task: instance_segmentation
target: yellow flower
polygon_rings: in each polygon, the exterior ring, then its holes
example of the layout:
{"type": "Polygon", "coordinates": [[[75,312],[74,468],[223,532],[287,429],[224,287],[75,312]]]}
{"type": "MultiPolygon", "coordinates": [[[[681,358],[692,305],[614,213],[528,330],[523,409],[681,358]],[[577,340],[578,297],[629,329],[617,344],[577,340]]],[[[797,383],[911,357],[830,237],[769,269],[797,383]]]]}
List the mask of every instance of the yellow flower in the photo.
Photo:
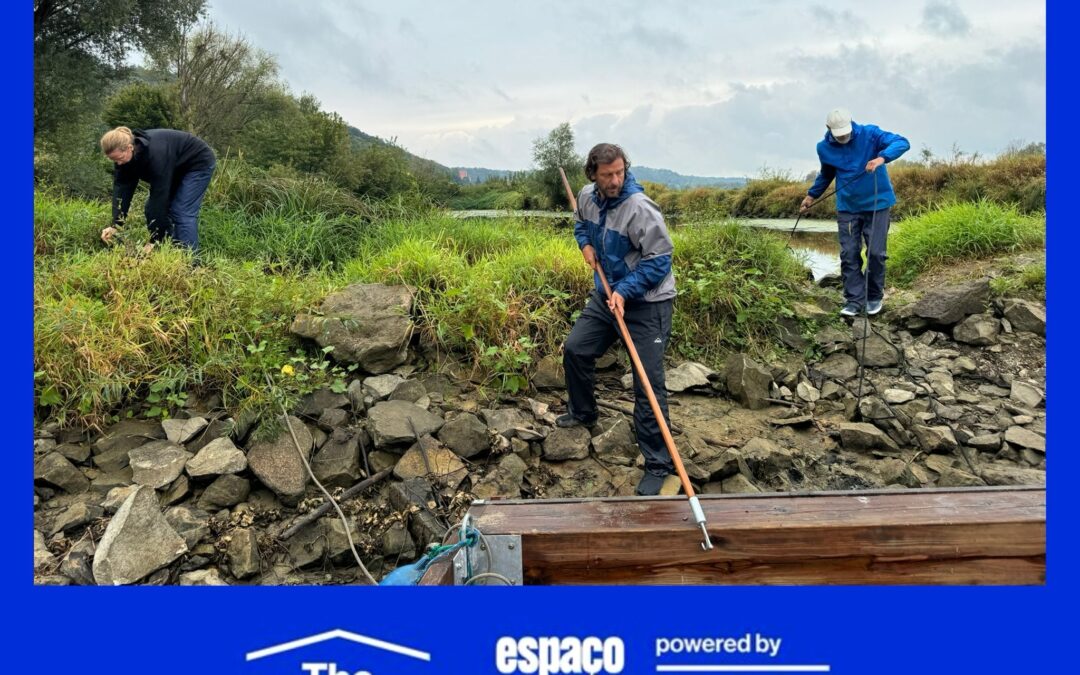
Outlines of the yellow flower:
{"type": "Polygon", "coordinates": [[[287,364],[281,367],[281,373],[288,376],[292,376],[296,373],[292,365],[287,364]]]}

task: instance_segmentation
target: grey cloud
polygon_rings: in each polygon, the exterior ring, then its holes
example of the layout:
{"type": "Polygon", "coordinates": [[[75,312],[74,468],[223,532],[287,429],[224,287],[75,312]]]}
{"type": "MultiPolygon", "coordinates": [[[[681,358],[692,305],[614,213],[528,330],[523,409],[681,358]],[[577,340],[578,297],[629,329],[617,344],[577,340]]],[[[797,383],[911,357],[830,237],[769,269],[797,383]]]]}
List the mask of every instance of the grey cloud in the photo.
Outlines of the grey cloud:
{"type": "Polygon", "coordinates": [[[848,9],[834,10],[822,5],[814,5],[810,8],[810,12],[816,25],[826,30],[832,34],[856,36],[868,32],[869,24],[848,9]]]}
{"type": "Polygon", "coordinates": [[[953,37],[968,34],[972,25],[966,16],[953,0],[932,0],[924,6],[921,27],[929,33],[942,37],[953,37]]]}
{"type": "Polygon", "coordinates": [[[636,22],[631,28],[622,35],[622,40],[627,40],[634,49],[646,48],[659,55],[666,56],[677,56],[688,52],[688,45],[685,39],[680,33],[668,28],[653,26],[646,26],[636,22]]]}

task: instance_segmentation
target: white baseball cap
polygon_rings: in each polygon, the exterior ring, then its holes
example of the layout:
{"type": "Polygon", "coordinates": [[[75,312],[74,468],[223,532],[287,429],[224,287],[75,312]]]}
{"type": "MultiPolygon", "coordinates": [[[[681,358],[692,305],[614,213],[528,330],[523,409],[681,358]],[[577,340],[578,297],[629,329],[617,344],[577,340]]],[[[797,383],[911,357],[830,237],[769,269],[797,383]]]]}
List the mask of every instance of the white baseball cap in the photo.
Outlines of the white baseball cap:
{"type": "Polygon", "coordinates": [[[851,115],[846,109],[838,108],[828,113],[826,121],[827,126],[834,137],[844,136],[852,132],[851,115]]]}

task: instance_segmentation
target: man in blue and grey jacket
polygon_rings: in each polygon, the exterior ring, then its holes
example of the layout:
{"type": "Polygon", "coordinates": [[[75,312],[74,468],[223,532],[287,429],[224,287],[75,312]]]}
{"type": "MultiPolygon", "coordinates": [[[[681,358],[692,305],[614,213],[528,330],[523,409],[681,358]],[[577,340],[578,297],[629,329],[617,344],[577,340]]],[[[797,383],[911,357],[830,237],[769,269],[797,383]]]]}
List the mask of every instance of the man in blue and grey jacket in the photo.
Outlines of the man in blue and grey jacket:
{"type": "Polygon", "coordinates": [[[845,301],[841,314],[852,318],[862,311],[865,297],[867,314],[874,315],[881,312],[884,290],[886,252],[890,210],[896,201],[887,171],[883,165],[900,157],[911,146],[906,138],[873,125],[860,125],[852,122],[850,113],[841,108],[829,113],[826,120],[828,130],[816,148],[822,168],[800,207],[805,210],[821,196],[835,178],[838,186],[836,200],[841,262],[845,301]],[[865,280],[862,272],[861,251],[865,241],[868,270],[865,280]]]}
{"type": "MultiPolygon", "coordinates": [[[[564,344],[564,363],[570,410],[556,421],[560,427],[594,424],[598,417],[594,388],[595,363],[619,337],[615,314],[623,317],[667,423],[668,417],[663,357],[670,336],[675,286],[672,271],[672,242],[658,206],[646,195],[629,170],[630,161],[618,145],[600,143],[588,153],[584,172],[591,182],[578,195],[575,217],[575,236],[586,264],[593,269],[600,265],[612,289],[612,297],[606,300],[600,277],[594,272],[594,291],[564,344]]],[[[673,464],[639,378],[634,371],[635,406],[634,423],[646,471],[636,491],[641,495],[657,495],[667,475],[673,473],[673,464]]]]}

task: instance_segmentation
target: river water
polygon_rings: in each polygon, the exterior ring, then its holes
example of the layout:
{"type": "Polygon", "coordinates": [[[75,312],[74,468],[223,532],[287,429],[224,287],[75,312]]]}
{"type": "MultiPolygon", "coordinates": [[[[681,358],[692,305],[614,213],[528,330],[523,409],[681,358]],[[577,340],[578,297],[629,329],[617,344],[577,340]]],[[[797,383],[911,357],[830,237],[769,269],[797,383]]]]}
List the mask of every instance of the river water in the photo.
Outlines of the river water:
{"type": "MultiPolygon", "coordinates": [[[[791,248],[813,272],[815,280],[827,274],[839,272],[839,247],[837,237],[837,226],[835,220],[822,220],[800,219],[791,240],[791,248]]],[[[493,218],[500,217],[533,218],[557,220],[569,220],[567,212],[548,211],[472,210],[466,211],[450,211],[451,216],[459,218],[493,218]]],[[[795,219],[738,219],[746,226],[772,230],[784,236],[785,242],[795,223],[795,219]]],[[[675,222],[674,227],[693,226],[693,223],[681,223],[675,222]]]]}

